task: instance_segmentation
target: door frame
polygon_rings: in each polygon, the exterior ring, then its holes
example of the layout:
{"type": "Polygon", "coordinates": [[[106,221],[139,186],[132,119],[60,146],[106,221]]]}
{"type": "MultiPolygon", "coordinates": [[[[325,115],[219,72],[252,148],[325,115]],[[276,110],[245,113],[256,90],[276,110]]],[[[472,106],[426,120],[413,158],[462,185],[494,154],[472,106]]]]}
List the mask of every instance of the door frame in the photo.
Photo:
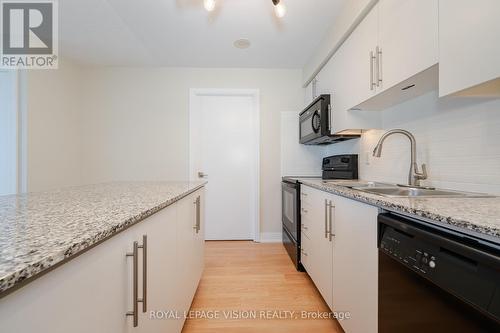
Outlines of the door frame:
{"type": "Polygon", "coordinates": [[[255,182],[252,187],[254,200],[253,201],[254,218],[253,239],[256,242],[260,242],[260,157],[260,89],[234,89],[192,88],[189,91],[189,163],[188,178],[192,181],[199,181],[199,178],[193,178],[196,171],[193,162],[194,147],[193,132],[195,108],[197,105],[196,101],[199,97],[208,96],[240,96],[251,97],[253,100],[253,115],[255,120],[254,137],[256,143],[255,152],[255,160],[254,164],[255,172],[255,182]]]}

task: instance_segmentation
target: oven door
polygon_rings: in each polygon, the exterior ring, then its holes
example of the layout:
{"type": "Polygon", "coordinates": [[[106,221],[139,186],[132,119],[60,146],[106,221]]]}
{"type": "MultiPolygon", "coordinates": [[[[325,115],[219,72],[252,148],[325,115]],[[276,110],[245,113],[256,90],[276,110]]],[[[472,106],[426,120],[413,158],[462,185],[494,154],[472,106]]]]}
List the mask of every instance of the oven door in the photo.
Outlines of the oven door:
{"type": "Polygon", "coordinates": [[[291,236],[297,243],[298,240],[298,208],[298,184],[294,184],[285,182],[282,182],[282,216],[283,228],[285,228],[291,236]]]}

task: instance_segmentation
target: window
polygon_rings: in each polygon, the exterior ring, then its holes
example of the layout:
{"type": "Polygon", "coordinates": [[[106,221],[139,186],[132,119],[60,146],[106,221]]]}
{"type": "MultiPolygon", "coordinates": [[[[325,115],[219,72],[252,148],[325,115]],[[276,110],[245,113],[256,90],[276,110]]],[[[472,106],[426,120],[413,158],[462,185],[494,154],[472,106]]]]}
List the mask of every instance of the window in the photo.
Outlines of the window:
{"type": "Polygon", "coordinates": [[[0,195],[17,193],[17,160],[18,142],[17,138],[18,134],[17,127],[18,119],[17,115],[16,78],[16,73],[13,71],[0,71],[0,195]]]}

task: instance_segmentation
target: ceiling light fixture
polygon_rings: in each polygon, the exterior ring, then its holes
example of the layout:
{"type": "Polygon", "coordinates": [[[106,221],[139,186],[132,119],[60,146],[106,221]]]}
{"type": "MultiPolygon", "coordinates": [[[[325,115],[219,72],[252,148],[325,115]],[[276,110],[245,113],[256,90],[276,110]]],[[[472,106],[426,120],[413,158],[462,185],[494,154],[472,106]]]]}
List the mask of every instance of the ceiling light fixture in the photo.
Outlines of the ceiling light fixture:
{"type": "Polygon", "coordinates": [[[275,12],[276,16],[280,18],[284,17],[286,13],[286,9],[285,5],[280,1],[282,0],[272,0],[273,3],[275,7],[275,12]]]}
{"type": "Polygon", "coordinates": [[[245,38],[241,38],[241,39],[236,40],[233,44],[236,48],[243,49],[249,48],[251,44],[250,40],[249,40],[245,38]]]}
{"type": "Polygon", "coordinates": [[[214,0],[204,0],[204,6],[206,10],[210,12],[214,10],[216,3],[216,1],[214,0]]]}

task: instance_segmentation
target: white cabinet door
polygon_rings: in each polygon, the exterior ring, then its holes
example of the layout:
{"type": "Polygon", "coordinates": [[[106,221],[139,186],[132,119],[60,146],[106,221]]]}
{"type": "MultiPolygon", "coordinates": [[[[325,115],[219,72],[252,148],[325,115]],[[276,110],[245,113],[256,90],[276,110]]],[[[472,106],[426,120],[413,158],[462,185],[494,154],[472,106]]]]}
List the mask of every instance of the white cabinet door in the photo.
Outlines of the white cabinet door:
{"type": "Polygon", "coordinates": [[[326,209],[325,200],[329,202],[330,196],[325,192],[305,186],[302,186],[301,192],[307,195],[307,204],[303,207],[307,211],[302,213],[302,217],[305,217],[304,222],[308,229],[302,232],[303,249],[306,254],[305,263],[305,268],[326,302],[331,308],[332,304],[332,267],[333,253],[332,255],[333,243],[326,233],[328,225],[329,211],[326,209]]]}
{"type": "Polygon", "coordinates": [[[380,85],[379,91],[390,88],[399,83],[434,65],[438,62],[438,0],[380,0],[379,5],[379,48],[381,52],[380,85]]]}
{"type": "Polygon", "coordinates": [[[139,332],[139,328],[132,328],[132,317],[125,317],[126,312],[132,310],[132,259],[126,257],[126,252],[131,252],[133,239],[127,230],[107,240],[79,256],[33,281],[27,285],[0,300],[0,320],[2,332],[30,333],[34,332],[51,333],[64,333],[71,332],[80,333],[139,332]]]}
{"type": "Polygon", "coordinates": [[[484,86],[479,86],[477,90],[461,92],[465,95],[500,95],[500,84],[497,80],[500,76],[500,45],[499,41],[500,31],[500,0],[477,0],[472,2],[468,0],[439,0],[439,96],[445,96],[486,83],[484,86]]]}
{"type": "Polygon", "coordinates": [[[336,94],[335,101],[341,111],[346,111],[366,100],[375,94],[375,88],[371,83],[372,61],[369,53],[375,51],[377,45],[378,35],[378,6],[375,6],[353,32],[341,47],[336,53],[334,62],[337,62],[329,76],[338,77],[339,84],[336,88],[341,90],[333,92],[336,94]]]}
{"type": "Polygon", "coordinates": [[[199,198],[199,207],[194,206],[195,216],[195,222],[198,221],[198,229],[192,229],[194,239],[195,253],[194,255],[195,259],[195,288],[197,288],[198,284],[203,272],[204,264],[204,256],[205,234],[205,225],[204,221],[205,217],[204,213],[205,209],[205,193],[204,189],[195,192],[195,203],[197,198],[199,198]]]}
{"type": "MultiPolygon", "coordinates": [[[[180,303],[180,311],[187,311],[189,310],[201,276],[203,265],[202,249],[204,237],[203,234],[196,234],[197,223],[196,216],[197,196],[204,197],[202,191],[198,191],[187,196],[178,202],[178,228],[177,232],[178,246],[178,258],[179,282],[178,289],[182,291],[183,295],[180,303]]],[[[201,212],[203,222],[204,217],[203,210],[201,212]]],[[[204,231],[203,227],[200,231],[204,231]]],[[[205,200],[199,199],[203,202],[205,200]]]]}
{"type": "Polygon", "coordinates": [[[371,53],[375,51],[377,44],[378,14],[378,7],[375,6],[330,60],[318,75],[319,79],[324,85],[329,87],[332,95],[332,133],[355,134],[360,129],[378,128],[380,124],[380,114],[375,112],[354,110],[350,110],[366,100],[374,96],[376,92],[376,87],[370,83],[376,79],[371,73],[374,65],[374,60],[370,59],[371,53]]]}
{"type": "MultiPolygon", "coordinates": [[[[177,204],[174,204],[153,215],[144,221],[132,227],[130,230],[139,244],[143,244],[143,235],[147,235],[147,268],[146,266],[147,286],[146,299],[147,309],[146,313],[142,312],[142,304],[139,305],[140,314],[139,319],[139,328],[140,332],[148,333],[163,332],[179,332],[182,328],[183,320],[166,319],[159,316],[151,315],[151,312],[175,310],[178,306],[178,300],[183,297],[178,287],[179,281],[178,273],[176,269],[177,265],[176,233],[177,229],[177,204]]],[[[140,288],[139,295],[143,297],[142,283],[143,271],[143,252],[139,250],[139,284],[140,288]]]]}
{"type": "Polygon", "coordinates": [[[342,197],[334,196],[335,205],[333,279],[333,308],[339,311],[350,311],[352,319],[340,322],[346,333],[364,332],[369,333],[377,331],[378,273],[377,226],[378,208],[342,197]]]}

